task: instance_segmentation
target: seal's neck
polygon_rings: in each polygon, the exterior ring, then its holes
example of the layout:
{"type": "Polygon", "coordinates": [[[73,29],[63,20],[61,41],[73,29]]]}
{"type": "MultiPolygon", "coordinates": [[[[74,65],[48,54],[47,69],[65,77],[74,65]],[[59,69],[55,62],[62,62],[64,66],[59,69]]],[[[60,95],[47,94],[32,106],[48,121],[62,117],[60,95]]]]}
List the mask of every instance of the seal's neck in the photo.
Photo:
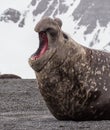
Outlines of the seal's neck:
{"type": "Polygon", "coordinates": [[[84,47],[80,44],[75,41],[70,37],[69,36],[68,41],[65,45],[66,46],[65,49],[66,47],[65,52],[67,49],[67,53],[68,57],[70,57],[73,62],[77,61],[76,62],[79,60],[84,59],[85,56],[86,58],[86,47],[84,47]]]}

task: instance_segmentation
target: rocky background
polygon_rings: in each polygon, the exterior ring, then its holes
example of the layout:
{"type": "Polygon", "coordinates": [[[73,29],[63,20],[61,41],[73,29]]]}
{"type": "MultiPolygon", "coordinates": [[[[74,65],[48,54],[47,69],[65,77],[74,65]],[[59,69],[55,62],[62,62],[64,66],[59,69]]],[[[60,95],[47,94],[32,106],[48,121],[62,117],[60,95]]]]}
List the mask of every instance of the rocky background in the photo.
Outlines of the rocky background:
{"type": "Polygon", "coordinates": [[[59,121],[53,117],[46,106],[44,101],[42,98],[35,80],[31,79],[26,80],[22,79],[3,79],[1,80],[0,81],[0,130],[110,130],[110,121],[86,121],[82,122],[68,121],[59,121]]]}

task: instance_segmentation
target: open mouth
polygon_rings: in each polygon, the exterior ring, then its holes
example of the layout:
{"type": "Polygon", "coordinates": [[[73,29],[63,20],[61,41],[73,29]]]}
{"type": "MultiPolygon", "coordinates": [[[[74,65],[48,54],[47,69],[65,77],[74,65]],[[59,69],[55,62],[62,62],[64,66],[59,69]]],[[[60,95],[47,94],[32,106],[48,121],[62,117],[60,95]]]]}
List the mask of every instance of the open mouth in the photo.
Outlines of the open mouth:
{"type": "Polygon", "coordinates": [[[46,32],[43,31],[39,33],[39,47],[37,51],[31,56],[31,59],[34,60],[38,59],[45,53],[48,48],[48,40],[46,32]]]}

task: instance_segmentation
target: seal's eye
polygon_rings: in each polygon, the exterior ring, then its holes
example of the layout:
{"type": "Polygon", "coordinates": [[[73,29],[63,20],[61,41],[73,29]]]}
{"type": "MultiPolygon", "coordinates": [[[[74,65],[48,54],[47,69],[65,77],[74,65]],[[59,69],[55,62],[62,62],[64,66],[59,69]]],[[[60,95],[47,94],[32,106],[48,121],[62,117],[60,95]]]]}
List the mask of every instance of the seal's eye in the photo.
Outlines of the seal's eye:
{"type": "Polygon", "coordinates": [[[55,29],[51,28],[47,28],[46,32],[47,32],[53,37],[55,37],[57,35],[57,31],[55,29]]]}

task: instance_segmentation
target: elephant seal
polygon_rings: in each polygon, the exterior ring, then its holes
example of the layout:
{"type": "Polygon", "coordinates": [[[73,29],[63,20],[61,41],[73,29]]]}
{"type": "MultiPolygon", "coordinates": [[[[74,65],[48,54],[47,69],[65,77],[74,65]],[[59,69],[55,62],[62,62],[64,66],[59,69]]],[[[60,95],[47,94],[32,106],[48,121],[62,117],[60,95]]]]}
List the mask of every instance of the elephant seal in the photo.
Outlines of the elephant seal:
{"type": "Polygon", "coordinates": [[[40,91],[48,107],[51,112],[57,119],[62,120],[72,120],[76,121],[93,120],[106,120],[110,119],[110,53],[100,51],[87,48],[81,45],[76,42],[68,35],[61,30],[62,22],[57,19],[57,20],[47,17],[48,18],[41,19],[35,27],[35,31],[39,33],[39,47],[37,51],[29,58],[29,63],[32,68],[35,72],[37,79],[40,91]]]}

